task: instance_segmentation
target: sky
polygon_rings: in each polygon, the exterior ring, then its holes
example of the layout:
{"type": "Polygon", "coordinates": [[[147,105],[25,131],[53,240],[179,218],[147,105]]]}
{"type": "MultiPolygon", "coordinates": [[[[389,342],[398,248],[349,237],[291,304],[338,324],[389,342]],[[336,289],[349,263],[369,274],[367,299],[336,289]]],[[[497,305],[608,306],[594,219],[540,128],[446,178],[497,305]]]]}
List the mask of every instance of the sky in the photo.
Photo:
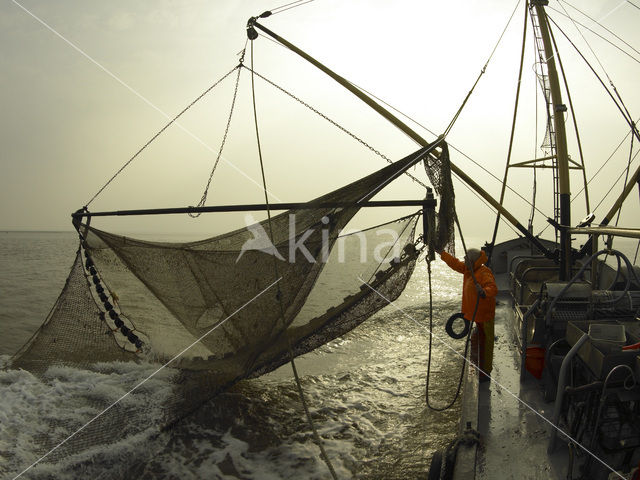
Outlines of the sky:
{"type": "MultiPolygon", "coordinates": [[[[273,81],[391,159],[399,159],[418,148],[415,143],[313,67],[264,36],[247,45],[245,26],[248,18],[284,5],[265,1],[137,1],[8,0],[0,5],[0,106],[0,230],[71,230],[70,213],[87,204],[108,180],[176,114],[236,66],[246,45],[244,64],[273,81]]],[[[450,1],[315,0],[259,20],[269,28],[429,129],[414,127],[430,141],[443,132],[477,78],[516,6],[517,1],[450,1]]],[[[385,166],[385,160],[339,129],[259,78],[255,78],[256,115],[270,201],[307,201],[385,166]]],[[[234,72],[144,150],[89,206],[91,211],[189,206],[199,203],[224,135],[235,84],[234,72]]],[[[487,68],[448,137],[453,161],[497,197],[504,172],[511,127],[525,8],[520,3],[487,68]]],[[[262,202],[263,198],[249,70],[241,70],[237,100],[223,153],[209,190],[206,205],[262,202]]],[[[560,33],[556,33],[580,128],[588,179],[595,173],[629,131],[615,107],[560,33]]],[[[551,0],[548,12],[600,73],[607,72],[634,118],[640,118],[639,54],[566,3],[551,0]],[[568,20],[567,13],[631,53],[634,59],[568,20]]],[[[186,232],[207,236],[246,225],[244,215],[209,214],[198,217],[95,219],[96,227],[128,233],[163,233],[186,232]]],[[[544,127],[540,95],[536,99],[534,50],[529,36],[512,162],[539,157],[544,127]]],[[[580,10],[606,27],[635,49],[640,51],[640,10],[635,2],[608,0],[579,2],[580,10]]],[[[630,137],[590,184],[591,208],[600,219],[623,187],[618,179],[629,159],[630,137]],[[594,208],[613,185],[612,193],[594,208]]],[[[461,226],[470,237],[490,239],[495,215],[458,181],[454,182],[461,226]]],[[[536,234],[546,226],[545,217],[552,215],[548,171],[537,174],[536,234]]],[[[420,199],[425,189],[404,176],[377,198],[420,199]]],[[[533,193],[532,171],[512,168],[509,174],[513,189],[530,201],[533,193]]],[[[619,223],[639,228],[638,191],[632,191],[619,223]]],[[[586,215],[579,171],[573,173],[574,223],[586,215]]],[[[504,203],[525,225],[532,207],[509,192],[504,203]]],[[[363,221],[403,212],[365,212],[363,221]]],[[[573,137],[568,140],[572,159],[580,158],[573,137]]],[[[412,173],[426,181],[423,169],[417,167],[412,173]]],[[[568,131],[573,133],[573,122],[567,118],[568,131]]],[[[513,233],[503,226],[501,236],[513,233]]]]}

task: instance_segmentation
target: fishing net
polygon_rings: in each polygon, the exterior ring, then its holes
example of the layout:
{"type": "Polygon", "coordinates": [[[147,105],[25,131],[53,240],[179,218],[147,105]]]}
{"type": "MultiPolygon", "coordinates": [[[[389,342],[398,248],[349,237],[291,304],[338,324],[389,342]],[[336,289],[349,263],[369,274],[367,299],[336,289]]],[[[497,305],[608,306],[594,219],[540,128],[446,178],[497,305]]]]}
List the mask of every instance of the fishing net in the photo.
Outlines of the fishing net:
{"type": "Polygon", "coordinates": [[[443,142],[440,156],[430,155],[424,162],[426,173],[439,199],[439,206],[437,215],[426,212],[425,221],[428,225],[425,231],[427,237],[425,241],[430,253],[445,250],[455,256],[455,220],[456,216],[455,205],[455,197],[451,175],[450,158],[447,144],[443,142]]]}
{"type": "MultiPolygon", "coordinates": [[[[147,400],[146,408],[158,409],[158,425],[169,425],[240,379],[261,375],[350,331],[401,294],[412,272],[420,252],[414,236],[420,212],[364,230],[349,232],[344,228],[359,210],[359,202],[365,201],[425,155],[423,149],[362,179],[308,203],[308,208],[283,213],[268,220],[202,241],[182,243],[149,242],[112,234],[84,224],[79,225],[80,247],[65,286],[53,309],[35,335],[12,359],[12,367],[25,369],[46,380],[55,365],[71,366],[104,373],[110,362],[133,360],[163,368],[172,391],[163,396],[161,406],[147,400]],[[318,205],[343,202],[345,207],[324,207],[318,205]]],[[[116,404],[104,415],[60,446],[47,460],[64,457],[94,445],[108,443],[136,429],[132,404],[116,404]]],[[[44,453],[80,426],[75,423],[49,418],[50,427],[60,434],[43,438],[41,448],[44,453]]]]}

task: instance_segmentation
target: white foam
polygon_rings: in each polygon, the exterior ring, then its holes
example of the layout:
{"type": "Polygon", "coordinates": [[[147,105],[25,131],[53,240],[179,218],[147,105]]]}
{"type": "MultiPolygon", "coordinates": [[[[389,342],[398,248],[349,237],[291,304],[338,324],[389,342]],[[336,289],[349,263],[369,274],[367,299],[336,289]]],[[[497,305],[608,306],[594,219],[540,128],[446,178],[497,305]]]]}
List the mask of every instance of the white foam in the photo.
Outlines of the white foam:
{"type": "MultiPolygon", "coordinates": [[[[136,445],[152,432],[157,434],[162,404],[167,395],[171,393],[172,385],[167,380],[173,373],[169,371],[159,372],[157,376],[145,382],[143,386],[123,398],[132,388],[150,375],[158,367],[153,365],[129,363],[113,363],[99,366],[101,371],[97,372],[66,367],[52,367],[45,373],[43,382],[25,370],[0,371],[0,421],[4,427],[0,430],[0,451],[5,458],[0,472],[11,472],[16,475],[48,453],[41,440],[51,447],[60,443],[115,402],[119,401],[119,406],[131,407],[135,413],[126,419],[126,425],[139,431],[120,439],[111,437],[109,446],[99,445],[86,449],[53,465],[47,465],[47,459],[35,468],[33,473],[60,476],[66,475],[70,466],[101,458],[109,457],[109,462],[125,452],[130,456],[136,452],[136,445]]],[[[104,415],[105,419],[110,414],[108,410],[104,415]]]]}

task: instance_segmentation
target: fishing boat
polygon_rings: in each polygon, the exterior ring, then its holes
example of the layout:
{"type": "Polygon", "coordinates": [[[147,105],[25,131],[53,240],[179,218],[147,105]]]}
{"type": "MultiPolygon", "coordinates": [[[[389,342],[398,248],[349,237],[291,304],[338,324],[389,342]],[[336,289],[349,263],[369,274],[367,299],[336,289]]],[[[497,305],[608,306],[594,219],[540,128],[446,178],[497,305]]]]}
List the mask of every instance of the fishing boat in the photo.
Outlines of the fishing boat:
{"type": "MultiPolygon", "coordinates": [[[[526,7],[525,28],[529,20],[538,63],[536,71],[546,108],[546,135],[541,149],[544,156],[524,161],[513,161],[510,144],[501,197],[502,204],[510,168],[552,169],[554,216],[547,221],[555,229],[555,238],[547,240],[525,236],[496,243],[500,212],[496,221],[493,238],[485,245],[500,291],[495,321],[497,335],[491,384],[479,384],[477,368],[467,368],[459,438],[444,452],[436,454],[429,478],[576,478],[587,479],[637,478],[640,467],[639,379],[640,375],[640,268],[612,246],[615,239],[640,238],[637,221],[629,228],[610,225],[634,187],[640,187],[639,169],[627,176],[628,181],[608,212],[598,220],[592,212],[579,221],[571,220],[570,169],[586,172],[577,127],[574,134],[580,162],[574,161],[568,151],[566,125],[577,122],[554,34],[562,31],[546,14],[547,1],[533,1],[526,7]],[[615,257],[617,266],[606,260],[615,257]]],[[[634,121],[618,95],[616,104],[628,123],[631,137],[639,138],[634,121]]],[[[589,209],[586,173],[583,177],[587,213],[589,209]]],[[[477,349],[471,355],[477,365],[481,364],[477,349]]],[[[517,95],[513,119],[516,124],[517,95]]]]}
{"type": "MultiPolygon", "coordinates": [[[[442,456],[436,455],[429,478],[604,478],[637,476],[640,458],[640,390],[639,379],[640,319],[640,268],[612,246],[614,238],[640,239],[640,230],[635,222],[630,228],[610,225],[633,188],[640,187],[640,167],[632,173],[630,162],[622,194],[599,222],[590,210],[587,179],[575,113],[556,41],[545,8],[549,3],[545,0],[525,4],[525,26],[530,22],[536,54],[536,73],[545,104],[546,118],[545,136],[541,148],[545,155],[532,160],[512,161],[513,129],[499,203],[447,158],[448,168],[498,212],[493,238],[485,246],[501,292],[495,320],[502,340],[494,355],[496,365],[491,384],[478,385],[480,359],[473,349],[465,377],[460,436],[442,456]],[[516,167],[552,171],[554,217],[547,219],[556,236],[548,241],[532,233],[532,220],[526,229],[503,205],[509,170],[516,167]],[[570,170],[581,172],[588,215],[574,226],[571,215],[570,170]],[[572,116],[580,162],[573,160],[568,151],[565,113],[572,116]],[[501,216],[517,230],[518,238],[495,243],[501,216]],[[504,392],[514,397],[516,408],[505,412],[504,392]],[[572,244],[575,235],[584,237],[579,249],[572,244]],[[610,255],[617,260],[617,269],[605,263],[610,255]],[[605,237],[605,245],[600,249],[598,239],[605,237]]],[[[252,18],[249,23],[250,39],[257,28],[320,68],[382,114],[416,142],[428,148],[431,144],[348,82],[252,18]]],[[[612,92],[608,92],[627,124],[630,138],[640,139],[635,123],[611,79],[612,92]]],[[[434,226],[433,222],[423,229],[428,257],[443,247],[429,241],[434,226]]],[[[515,129],[526,37],[525,27],[513,123],[515,129]]],[[[453,193],[434,183],[442,203],[453,193]]],[[[440,215],[437,228],[452,230],[440,215]]],[[[441,152],[431,153],[433,161],[443,162],[441,152]]],[[[429,211],[425,208],[422,213],[428,223],[429,211]]],[[[453,121],[473,92],[472,88],[453,121]]],[[[446,138],[451,124],[439,139],[446,138]]],[[[469,331],[470,338],[478,333],[469,331]]]]}
{"type": "MultiPolygon", "coordinates": [[[[271,11],[248,19],[246,29],[251,48],[242,51],[240,63],[177,115],[117,172],[117,176],[197,101],[227,79],[236,79],[226,131],[231,123],[241,72],[249,74],[254,95],[253,112],[264,202],[206,206],[208,188],[225,147],[226,132],[200,202],[197,206],[93,211],[88,207],[116,176],[71,217],[79,236],[79,249],[63,291],[38,333],[15,355],[12,365],[42,376],[54,364],[101,370],[105,362],[145,360],[172,372],[172,391],[166,396],[158,422],[160,428],[168,428],[231,385],[274,370],[293,359],[349,332],[400,296],[418,261],[434,262],[436,250],[453,249],[457,215],[466,206],[454,204],[452,176],[467,185],[516,231],[518,237],[501,243],[488,238],[486,248],[501,291],[496,318],[497,341],[492,381],[479,386],[477,353],[472,347],[463,371],[460,438],[432,462],[430,478],[558,478],[579,473],[601,479],[619,470],[625,476],[638,460],[638,381],[640,370],[637,353],[640,288],[638,268],[611,245],[611,237],[640,238],[638,225],[622,228],[609,225],[638,181],[639,168],[628,176],[622,196],[601,220],[589,215],[580,223],[572,220],[569,169],[584,173],[585,165],[569,158],[564,117],[574,110],[563,102],[559,60],[543,0],[525,4],[525,22],[535,34],[536,76],[542,88],[546,115],[545,156],[526,161],[507,159],[507,166],[553,171],[553,217],[549,222],[556,236],[547,240],[533,233],[533,221],[525,226],[506,208],[507,174],[499,201],[457,164],[447,137],[472,96],[487,64],[448,126],[430,139],[407,125],[383,103],[332,70],[267,26],[271,11]],[[253,43],[268,37],[327,74],[407,136],[418,147],[388,165],[314,199],[294,202],[272,201],[262,156],[254,82],[264,82],[305,107],[317,111],[261,74],[253,65],[253,43]],[[217,214],[225,212],[266,212],[266,219],[203,240],[173,243],[135,239],[96,228],[101,218],[217,214]],[[344,296],[328,299],[320,277],[331,269],[345,268],[339,256],[351,241],[360,249],[360,274],[341,287],[344,296]],[[360,210],[408,208],[418,209],[346,234],[347,227],[360,210]],[[421,197],[373,200],[383,188],[406,176],[423,188],[421,197]],[[415,178],[413,167],[424,164],[429,186],[415,178]],[[393,239],[381,247],[372,240],[383,232],[393,239]],[[511,393],[517,403],[511,411],[501,403],[511,393]],[[605,254],[616,258],[617,269],[602,259],[605,254]],[[582,247],[575,247],[572,236],[584,236],[582,247]],[[597,238],[607,238],[606,247],[599,249],[597,238]],[[307,310],[311,298],[323,300],[307,310]]],[[[43,438],[41,461],[51,461],[106,442],[114,434],[135,434],[132,410],[118,403],[65,438],[43,438]]],[[[618,100],[632,137],[640,140],[635,124],[618,100]]],[[[374,148],[349,131],[354,138],[384,159],[374,148]]],[[[51,428],[70,427],[61,420],[51,428]]],[[[345,128],[323,115],[334,127],[345,128]]],[[[477,334],[470,328],[468,342],[477,334]]]]}

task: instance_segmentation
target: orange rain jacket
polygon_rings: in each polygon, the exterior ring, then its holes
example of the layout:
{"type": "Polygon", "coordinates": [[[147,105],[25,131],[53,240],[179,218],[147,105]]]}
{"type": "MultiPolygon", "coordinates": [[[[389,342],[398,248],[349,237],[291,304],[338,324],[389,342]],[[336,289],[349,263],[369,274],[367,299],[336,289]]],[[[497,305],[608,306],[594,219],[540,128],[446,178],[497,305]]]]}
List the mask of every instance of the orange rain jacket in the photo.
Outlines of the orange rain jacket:
{"type": "MultiPolygon", "coordinates": [[[[480,297],[478,308],[475,318],[475,322],[482,323],[493,320],[495,313],[495,297],[498,293],[498,289],[493,275],[490,269],[483,264],[489,259],[483,250],[474,264],[474,275],[476,280],[484,290],[486,295],[485,298],[480,297]]],[[[449,254],[449,253],[443,250],[440,254],[441,259],[451,268],[456,271],[463,274],[462,312],[467,320],[472,321],[478,295],[474,281],[470,271],[463,262],[449,254]]]]}

